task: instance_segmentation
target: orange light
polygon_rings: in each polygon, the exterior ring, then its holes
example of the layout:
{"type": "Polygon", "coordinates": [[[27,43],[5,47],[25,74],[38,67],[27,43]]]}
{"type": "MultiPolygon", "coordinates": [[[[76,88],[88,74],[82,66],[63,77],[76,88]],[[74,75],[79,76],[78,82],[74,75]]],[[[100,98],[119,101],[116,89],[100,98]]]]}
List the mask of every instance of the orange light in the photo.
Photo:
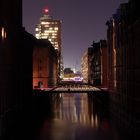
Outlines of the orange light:
{"type": "Polygon", "coordinates": [[[1,32],[2,39],[4,39],[4,27],[2,27],[1,32]]]}

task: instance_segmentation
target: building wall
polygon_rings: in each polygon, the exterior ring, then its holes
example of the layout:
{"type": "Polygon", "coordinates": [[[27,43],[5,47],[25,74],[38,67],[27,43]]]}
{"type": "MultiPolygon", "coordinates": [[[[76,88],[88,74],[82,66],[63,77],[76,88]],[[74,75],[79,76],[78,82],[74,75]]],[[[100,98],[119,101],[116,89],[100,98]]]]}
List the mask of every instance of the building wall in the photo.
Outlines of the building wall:
{"type": "Polygon", "coordinates": [[[123,4],[125,5],[121,5],[116,14],[114,14],[112,18],[108,24],[108,53],[109,59],[108,57],[109,63],[109,86],[111,101],[111,112],[115,120],[120,128],[122,127],[121,125],[125,125],[123,127],[125,127],[127,128],[128,123],[125,121],[128,120],[127,115],[128,115],[126,109],[127,111],[127,95],[126,97],[127,87],[126,72],[126,49],[127,45],[126,42],[127,38],[126,38],[125,34],[127,30],[125,22],[126,22],[124,17],[127,12],[127,4],[123,4]]]}
{"type": "Polygon", "coordinates": [[[51,87],[57,84],[57,56],[56,52],[53,47],[48,41],[44,40],[38,40],[37,46],[34,47],[33,58],[33,88],[37,87],[39,86],[39,82],[42,82],[43,85],[40,87],[46,88],[51,87]]]}
{"type": "Polygon", "coordinates": [[[22,0],[16,0],[12,1],[6,0],[1,0],[0,3],[0,138],[1,140],[5,133],[7,133],[8,134],[4,136],[6,137],[10,137],[7,132],[9,128],[9,131],[14,123],[15,124],[16,118],[15,120],[16,115],[16,111],[17,112],[25,107],[30,100],[30,99],[32,92],[32,46],[31,35],[26,32],[22,27],[22,0]],[[26,53],[26,58],[25,56],[26,53]]]}
{"type": "Polygon", "coordinates": [[[89,83],[90,79],[90,74],[91,70],[90,72],[90,67],[89,63],[92,52],[93,49],[92,48],[88,48],[84,53],[81,59],[81,71],[83,78],[83,82],[85,83],[89,83]]]}
{"type": "Polygon", "coordinates": [[[39,81],[42,82],[44,87],[48,87],[48,79],[47,81],[48,77],[48,69],[49,71],[48,66],[48,58],[49,60],[48,55],[48,49],[46,48],[42,48],[40,49],[39,47],[35,47],[34,49],[33,58],[33,86],[38,86],[38,83],[39,81]]]}
{"type": "Polygon", "coordinates": [[[105,40],[105,44],[104,44],[102,48],[101,46],[101,55],[102,53],[101,59],[101,63],[102,67],[101,65],[102,69],[102,73],[101,71],[102,77],[102,81],[101,86],[107,88],[108,88],[108,66],[107,68],[108,62],[108,58],[107,60],[108,55],[107,50],[107,45],[105,40]]]}
{"type": "Polygon", "coordinates": [[[81,71],[83,78],[83,82],[87,83],[88,81],[88,59],[87,52],[85,52],[82,57],[81,62],[81,71]]]}
{"type": "Polygon", "coordinates": [[[15,97],[17,97],[17,94],[16,89],[14,84],[18,83],[14,80],[14,75],[16,74],[15,69],[15,61],[16,55],[15,57],[14,47],[17,47],[18,45],[17,41],[16,40],[18,37],[19,28],[17,27],[14,32],[13,28],[16,27],[14,23],[15,22],[18,26],[20,22],[21,23],[20,19],[17,19],[15,11],[19,13],[21,13],[21,11],[22,10],[14,8],[13,14],[16,18],[11,19],[11,14],[12,6],[15,7],[14,4],[19,6],[21,8],[20,1],[15,1],[14,3],[10,2],[7,0],[4,1],[0,1],[0,78],[0,103],[0,138],[1,140],[1,135],[6,131],[7,123],[6,125],[7,121],[6,119],[15,108],[17,105],[17,101],[15,97]],[[15,94],[14,92],[15,89],[15,94]]]}
{"type": "MultiPolygon", "coordinates": [[[[128,4],[121,4],[119,8],[110,21],[110,22],[107,23],[108,27],[107,35],[108,39],[108,61],[109,71],[108,75],[109,79],[109,85],[111,104],[111,109],[112,117],[115,121],[118,127],[123,131],[127,131],[128,135],[129,136],[127,137],[132,136],[133,138],[137,136],[140,129],[139,119],[140,114],[138,110],[138,106],[140,105],[140,97],[138,93],[139,92],[138,87],[140,86],[139,83],[139,75],[140,71],[139,67],[138,56],[140,41],[139,34],[140,28],[140,24],[139,20],[135,20],[133,15],[134,15],[133,9],[135,5],[131,6],[129,2],[128,4]]],[[[135,9],[136,11],[136,6],[135,9]]]]}
{"type": "Polygon", "coordinates": [[[103,87],[107,87],[107,47],[106,40],[100,40],[100,41],[96,43],[94,41],[92,45],[93,46],[93,50],[92,57],[91,57],[89,62],[90,68],[90,83],[94,85],[95,86],[103,87]]]}
{"type": "MultiPolygon", "coordinates": [[[[132,12],[132,15],[134,15],[130,17],[131,21],[131,22],[128,27],[128,39],[127,58],[128,59],[127,64],[127,74],[128,84],[127,82],[128,91],[127,89],[128,95],[128,106],[130,106],[129,111],[131,117],[130,118],[134,121],[133,128],[132,126],[134,134],[138,135],[140,138],[140,134],[137,133],[140,131],[140,113],[139,109],[140,103],[140,96],[139,92],[140,82],[140,62],[137,60],[139,60],[140,42],[140,15],[137,15],[137,14],[139,13],[132,12]],[[138,18],[134,19],[135,14],[137,17],[138,18]]],[[[138,5],[136,7],[136,5],[131,8],[137,9],[139,9],[138,5]]],[[[137,4],[139,3],[135,3],[137,4]]]]}
{"type": "Polygon", "coordinates": [[[100,42],[96,43],[94,41],[92,45],[93,47],[93,51],[92,56],[90,60],[90,65],[91,69],[89,70],[91,70],[90,75],[91,73],[90,79],[90,83],[94,85],[95,86],[100,86],[101,84],[101,55],[100,46],[100,42]]]}

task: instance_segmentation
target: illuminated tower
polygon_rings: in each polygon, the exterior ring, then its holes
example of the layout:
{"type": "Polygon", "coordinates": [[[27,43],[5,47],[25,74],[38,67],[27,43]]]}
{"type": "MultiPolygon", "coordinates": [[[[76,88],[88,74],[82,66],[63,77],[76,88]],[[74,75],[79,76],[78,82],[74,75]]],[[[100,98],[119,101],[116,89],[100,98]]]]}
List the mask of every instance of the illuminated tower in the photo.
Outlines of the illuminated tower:
{"type": "Polygon", "coordinates": [[[62,72],[61,67],[61,21],[59,20],[54,19],[49,15],[49,11],[46,7],[46,9],[44,9],[44,14],[40,19],[40,23],[36,26],[35,31],[35,37],[38,39],[48,39],[50,41],[57,52],[58,56],[57,54],[58,60],[58,79],[59,79],[61,75],[61,70],[62,72]]]}
{"type": "Polygon", "coordinates": [[[52,18],[49,14],[49,10],[47,9],[44,10],[44,15],[40,18],[40,22],[36,27],[35,31],[35,35],[37,39],[48,39],[52,44],[57,51],[58,49],[59,54],[61,51],[61,22],[60,20],[56,20],[52,18]]]}

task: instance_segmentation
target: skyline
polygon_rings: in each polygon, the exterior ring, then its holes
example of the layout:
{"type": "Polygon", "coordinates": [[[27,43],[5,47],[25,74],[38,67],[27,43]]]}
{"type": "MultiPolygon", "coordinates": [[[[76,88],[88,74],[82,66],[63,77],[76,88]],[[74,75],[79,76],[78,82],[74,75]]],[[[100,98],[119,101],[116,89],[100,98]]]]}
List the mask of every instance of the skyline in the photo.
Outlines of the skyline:
{"type": "Polygon", "coordinates": [[[73,0],[67,0],[69,1],[62,0],[58,1],[54,0],[42,0],[41,2],[38,0],[31,1],[23,0],[23,25],[28,32],[34,35],[35,31],[35,27],[38,23],[40,18],[43,14],[44,7],[49,9],[49,13],[54,19],[58,19],[62,21],[62,52],[64,64],[64,67],[68,67],[80,69],[80,63],[82,55],[87,48],[90,47],[93,41],[99,41],[103,39],[106,39],[106,27],[105,23],[110,19],[117,9],[118,8],[120,3],[124,3],[129,1],[127,0],[109,0],[105,3],[102,2],[102,0],[94,0],[96,1],[89,0],[85,1],[85,0],[81,3],[80,0],[75,1],[73,0]]]}

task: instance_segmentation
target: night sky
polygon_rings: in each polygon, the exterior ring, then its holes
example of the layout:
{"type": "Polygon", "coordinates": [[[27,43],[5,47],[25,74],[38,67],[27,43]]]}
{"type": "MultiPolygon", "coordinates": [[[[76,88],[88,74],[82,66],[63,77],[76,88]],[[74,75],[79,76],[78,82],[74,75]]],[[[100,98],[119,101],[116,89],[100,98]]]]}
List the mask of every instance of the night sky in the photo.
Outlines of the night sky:
{"type": "Polygon", "coordinates": [[[60,19],[62,22],[62,52],[64,64],[65,67],[70,67],[80,69],[80,65],[81,57],[85,50],[89,47],[90,47],[93,41],[98,41],[102,39],[106,39],[106,26],[105,24],[107,20],[109,20],[116,11],[116,10],[119,6],[120,3],[124,3],[129,1],[127,0],[23,0],[23,25],[29,33],[35,34],[34,33],[35,27],[39,22],[39,18],[42,16],[44,8],[48,7],[50,15],[54,18],[56,19],[60,19]]]}

